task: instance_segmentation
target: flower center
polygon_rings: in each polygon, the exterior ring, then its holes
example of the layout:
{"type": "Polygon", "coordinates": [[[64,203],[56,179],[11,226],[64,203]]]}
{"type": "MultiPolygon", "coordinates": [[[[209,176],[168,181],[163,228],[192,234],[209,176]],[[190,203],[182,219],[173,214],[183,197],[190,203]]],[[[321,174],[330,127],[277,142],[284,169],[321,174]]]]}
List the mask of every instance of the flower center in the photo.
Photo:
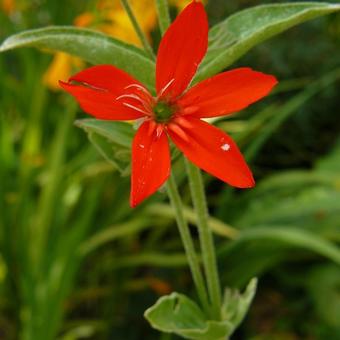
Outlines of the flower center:
{"type": "Polygon", "coordinates": [[[172,117],[176,110],[177,109],[173,106],[172,106],[165,102],[160,101],[153,107],[153,111],[155,115],[155,119],[157,123],[165,123],[169,121],[172,117]]]}

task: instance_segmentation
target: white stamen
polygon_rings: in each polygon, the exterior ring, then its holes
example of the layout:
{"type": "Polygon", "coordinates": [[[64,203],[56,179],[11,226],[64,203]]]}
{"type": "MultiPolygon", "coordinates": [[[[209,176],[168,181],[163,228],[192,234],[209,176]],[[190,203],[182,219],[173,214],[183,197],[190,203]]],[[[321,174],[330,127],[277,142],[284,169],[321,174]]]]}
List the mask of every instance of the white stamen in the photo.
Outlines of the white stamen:
{"type": "Polygon", "coordinates": [[[147,89],[146,89],[142,86],[138,84],[131,84],[127,86],[123,89],[127,89],[135,87],[136,88],[140,90],[149,95],[150,95],[147,89]]]}
{"type": "Polygon", "coordinates": [[[128,103],[124,103],[126,102],[122,103],[123,105],[130,108],[140,112],[148,116],[149,114],[149,113],[135,106],[128,103]]]}
{"type": "MultiPolygon", "coordinates": [[[[136,100],[142,104],[146,112],[148,112],[147,115],[150,115],[152,110],[151,106],[142,99],[137,95],[133,94],[124,94],[117,97],[116,100],[119,100],[123,98],[135,99],[136,100]]],[[[124,103],[122,104],[128,106],[127,103],[124,103]]],[[[137,109],[134,105],[133,108],[137,109]]],[[[139,109],[140,112],[145,112],[143,111],[142,111],[139,109]]],[[[132,107],[132,106],[130,103],[129,105],[132,107]]]]}
{"type": "Polygon", "coordinates": [[[134,94],[123,94],[116,98],[116,100],[119,100],[123,98],[129,98],[134,99],[140,102],[147,111],[151,111],[151,108],[149,104],[148,106],[148,102],[147,104],[143,99],[138,96],[134,94]]]}
{"type": "Polygon", "coordinates": [[[159,99],[170,86],[174,81],[175,80],[174,78],[172,79],[163,87],[158,96],[159,99]]]}
{"type": "Polygon", "coordinates": [[[143,106],[146,111],[151,112],[152,110],[151,101],[149,97],[149,94],[146,98],[146,100],[145,100],[137,95],[132,93],[133,94],[124,94],[117,97],[116,100],[119,100],[123,98],[129,98],[134,99],[140,102],[143,106]]]}
{"type": "Polygon", "coordinates": [[[160,124],[158,127],[157,125],[156,134],[156,135],[158,139],[161,135],[163,131],[163,128],[160,124]]]}
{"type": "Polygon", "coordinates": [[[116,100],[120,100],[122,98],[131,98],[135,99],[139,101],[141,101],[141,98],[136,95],[132,94],[125,94],[118,96],[116,99],[116,100]]]}

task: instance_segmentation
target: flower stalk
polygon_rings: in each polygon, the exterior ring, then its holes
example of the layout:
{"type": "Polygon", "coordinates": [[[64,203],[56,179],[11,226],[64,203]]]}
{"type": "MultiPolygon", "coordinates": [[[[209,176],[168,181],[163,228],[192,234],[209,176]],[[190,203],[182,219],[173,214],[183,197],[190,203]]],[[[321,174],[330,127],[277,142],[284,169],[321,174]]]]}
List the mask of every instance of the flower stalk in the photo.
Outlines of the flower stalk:
{"type": "MultiPolygon", "coordinates": [[[[171,175],[167,183],[168,195],[176,215],[176,220],[191,270],[192,276],[202,305],[207,314],[212,314],[212,317],[219,320],[221,312],[221,297],[217,266],[212,235],[208,225],[208,214],[202,179],[198,168],[186,161],[187,171],[189,179],[193,202],[197,213],[198,224],[204,269],[208,287],[209,295],[212,306],[207,306],[209,305],[206,288],[206,284],[202,275],[194,245],[187,222],[184,216],[183,207],[176,183],[173,175],[171,175]]],[[[156,2],[161,33],[164,34],[170,25],[170,20],[169,9],[167,0],[157,0],[156,2]]]]}
{"type": "Polygon", "coordinates": [[[164,34],[170,25],[171,21],[170,18],[168,1],[166,0],[156,0],[156,4],[158,15],[159,24],[161,33],[163,36],[164,34]]]}
{"type": "Polygon", "coordinates": [[[206,198],[204,190],[204,186],[201,173],[199,169],[196,166],[186,159],[186,166],[190,187],[192,199],[197,216],[199,235],[201,247],[203,264],[209,293],[210,301],[212,305],[212,310],[214,319],[219,320],[221,319],[221,292],[214,243],[212,232],[208,223],[208,212],[206,198]]]}
{"type": "Polygon", "coordinates": [[[195,250],[194,244],[191,236],[188,224],[184,216],[184,211],[182,203],[177,187],[175,179],[172,174],[167,182],[167,190],[170,201],[175,213],[177,223],[182,242],[185,249],[186,254],[195,286],[201,303],[204,310],[208,313],[209,311],[209,306],[208,299],[205,282],[200,268],[200,263],[199,259],[195,250]]]}

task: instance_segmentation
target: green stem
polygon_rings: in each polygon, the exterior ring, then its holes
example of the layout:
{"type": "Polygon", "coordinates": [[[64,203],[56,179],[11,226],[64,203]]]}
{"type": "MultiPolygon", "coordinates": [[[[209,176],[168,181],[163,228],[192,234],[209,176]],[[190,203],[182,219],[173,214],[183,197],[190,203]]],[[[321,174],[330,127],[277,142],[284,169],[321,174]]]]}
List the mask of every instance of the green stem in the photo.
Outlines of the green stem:
{"type": "MultiPolygon", "coordinates": [[[[213,232],[217,235],[230,239],[234,239],[238,238],[239,232],[238,230],[216,218],[209,216],[209,224],[213,232]]],[[[157,203],[156,204],[150,205],[147,209],[147,213],[153,216],[156,216],[172,218],[174,217],[174,212],[171,206],[167,204],[157,203]]],[[[187,221],[193,225],[197,225],[197,216],[194,210],[184,205],[183,208],[183,213],[187,221]]]]}
{"type": "Polygon", "coordinates": [[[167,0],[156,0],[156,3],[158,15],[159,24],[162,36],[164,34],[170,25],[171,21],[170,18],[168,2],[167,0]]]}
{"type": "Polygon", "coordinates": [[[197,291],[200,300],[203,307],[207,313],[209,308],[207,293],[202,273],[200,267],[198,258],[195,249],[193,241],[191,237],[189,227],[186,220],[184,216],[182,203],[177,187],[175,180],[172,174],[167,182],[167,189],[170,200],[176,215],[176,219],[180,234],[185,250],[188,261],[192,275],[197,291]]]}
{"type": "Polygon", "coordinates": [[[221,294],[217,264],[213,236],[208,224],[208,212],[203,182],[200,170],[186,159],[186,166],[189,179],[192,200],[196,211],[198,224],[199,235],[201,247],[203,263],[206,277],[210,300],[211,300],[213,313],[213,317],[220,321],[221,315],[221,294]]]}
{"type": "Polygon", "coordinates": [[[155,60],[155,56],[152,48],[147,39],[136,18],[130,5],[128,0],[121,0],[121,3],[125,10],[134,28],[134,29],[138,36],[145,50],[152,59],[155,60]]]}

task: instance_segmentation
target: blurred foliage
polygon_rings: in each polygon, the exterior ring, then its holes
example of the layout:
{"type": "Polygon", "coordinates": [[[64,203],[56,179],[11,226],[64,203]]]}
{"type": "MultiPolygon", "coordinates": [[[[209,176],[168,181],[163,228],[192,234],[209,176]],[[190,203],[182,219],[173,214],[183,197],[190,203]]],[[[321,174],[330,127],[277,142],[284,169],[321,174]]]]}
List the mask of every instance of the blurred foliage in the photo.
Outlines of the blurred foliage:
{"type": "MultiPolygon", "coordinates": [[[[131,213],[128,203],[129,179],[120,175],[113,164],[106,162],[88,141],[83,131],[71,125],[74,120],[85,116],[65,94],[52,92],[43,85],[43,78],[54,56],[23,48],[0,56],[0,339],[13,339],[176,339],[153,331],[142,316],[145,309],[153,304],[157,297],[175,290],[192,294],[192,284],[176,228],[165,195],[161,192],[131,213]]],[[[260,276],[259,290],[249,316],[233,339],[340,339],[340,263],[338,246],[340,241],[340,121],[339,117],[340,17],[338,13],[308,22],[256,47],[237,62],[236,66],[245,65],[278,76],[280,85],[271,97],[228,119],[216,122],[238,141],[250,162],[258,182],[256,189],[245,191],[234,190],[208,176],[205,177],[211,213],[219,219],[211,219],[211,225],[218,236],[219,265],[224,285],[242,287],[253,275],[260,276]]],[[[81,13],[96,11],[97,1],[2,0],[0,15],[0,41],[12,33],[53,24],[72,24],[81,13]]],[[[207,7],[211,25],[216,23],[238,10],[270,1],[243,0],[235,1],[211,0],[207,7]]],[[[183,165],[180,158],[175,166],[178,181],[182,180],[182,197],[189,206],[187,185],[183,178],[183,165]]],[[[154,27],[150,33],[155,45],[159,39],[159,31],[154,27]]],[[[195,234],[194,220],[189,207],[187,213],[195,234]]]]}

